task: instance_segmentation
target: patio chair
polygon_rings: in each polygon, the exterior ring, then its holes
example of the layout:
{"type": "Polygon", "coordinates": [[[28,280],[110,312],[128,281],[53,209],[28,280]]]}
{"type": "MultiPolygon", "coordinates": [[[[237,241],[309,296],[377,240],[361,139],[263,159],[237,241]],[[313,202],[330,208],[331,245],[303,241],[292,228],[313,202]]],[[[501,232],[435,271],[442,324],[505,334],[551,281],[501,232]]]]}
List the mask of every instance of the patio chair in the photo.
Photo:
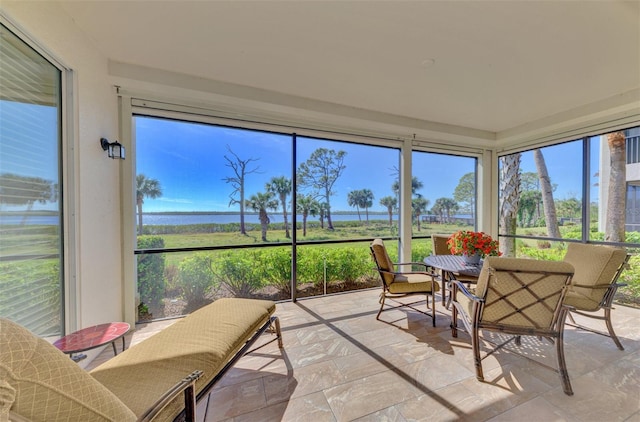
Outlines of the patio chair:
{"type": "Polygon", "coordinates": [[[569,395],[573,394],[565,362],[563,344],[564,321],[569,310],[562,304],[574,269],[569,263],[516,258],[489,257],[485,260],[474,294],[467,290],[463,284],[456,280],[452,280],[453,286],[452,335],[457,338],[457,318],[458,314],[471,338],[476,374],[478,381],[484,381],[482,360],[515,339],[516,346],[521,344],[521,336],[534,336],[548,339],[556,345],[557,368],[550,368],[559,374],[565,394],[569,395]],[[480,330],[490,331],[514,335],[480,358],[480,330]]]}
{"type": "Polygon", "coordinates": [[[451,235],[439,234],[431,234],[432,242],[432,251],[433,255],[451,255],[447,242],[450,236],[451,235]]]}
{"type": "Polygon", "coordinates": [[[611,337],[618,349],[625,350],[615,333],[611,321],[612,302],[618,287],[626,285],[616,282],[627,265],[630,257],[624,248],[607,246],[576,243],[569,243],[564,261],[574,265],[575,273],[565,299],[565,304],[570,307],[569,320],[572,322],[567,324],[598,334],[611,337]],[[609,334],[576,323],[571,313],[599,320],[604,320],[609,334]],[[593,314],[602,310],[604,315],[593,314]]]}
{"type": "MultiPolygon", "coordinates": [[[[452,255],[447,243],[449,239],[450,235],[442,234],[431,234],[432,242],[432,255],[452,255]]],[[[442,271],[437,271],[443,283],[442,304],[448,309],[450,306],[450,297],[448,302],[446,299],[446,287],[448,281],[442,271]]],[[[478,278],[460,275],[455,278],[468,286],[477,283],[478,278]]]]}
{"type": "Polygon", "coordinates": [[[435,280],[435,275],[427,270],[427,264],[418,262],[406,263],[392,263],[382,239],[375,239],[370,245],[371,254],[381,278],[383,291],[380,296],[379,302],[381,306],[376,318],[379,319],[384,307],[385,299],[390,298],[392,299],[415,295],[425,295],[427,311],[429,310],[429,296],[432,296],[431,314],[419,310],[413,307],[416,302],[406,304],[402,304],[393,308],[398,308],[404,306],[408,306],[417,311],[432,317],[432,324],[435,328],[436,321],[435,308],[435,293],[440,289],[439,285],[435,280]],[[424,271],[399,271],[399,269],[406,266],[419,266],[424,267],[424,271]]]}

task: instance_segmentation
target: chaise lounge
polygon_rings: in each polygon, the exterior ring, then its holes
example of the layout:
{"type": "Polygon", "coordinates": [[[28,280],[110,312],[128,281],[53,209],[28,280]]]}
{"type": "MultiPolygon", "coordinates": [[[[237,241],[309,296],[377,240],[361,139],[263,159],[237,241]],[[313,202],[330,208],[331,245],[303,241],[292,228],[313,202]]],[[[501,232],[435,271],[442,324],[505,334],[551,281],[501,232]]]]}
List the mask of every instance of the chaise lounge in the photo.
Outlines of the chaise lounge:
{"type": "Polygon", "coordinates": [[[280,348],[282,344],[279,322],[275,315],[275,302],[260,300],[228,298],[220,299],[180,320],[157,334],[130,348],[89,372],[85,371],[55,347],[14,322],[0,318],[0,420],[23,421],[47,421],[80,420],[121,422],[138,420],[171,421],[183,417],[187,420],[194,420],[196,401],[207,395],[213,386],[236,361],[247,352],[255,340],[267,329],[275,333],[280,348]]]}

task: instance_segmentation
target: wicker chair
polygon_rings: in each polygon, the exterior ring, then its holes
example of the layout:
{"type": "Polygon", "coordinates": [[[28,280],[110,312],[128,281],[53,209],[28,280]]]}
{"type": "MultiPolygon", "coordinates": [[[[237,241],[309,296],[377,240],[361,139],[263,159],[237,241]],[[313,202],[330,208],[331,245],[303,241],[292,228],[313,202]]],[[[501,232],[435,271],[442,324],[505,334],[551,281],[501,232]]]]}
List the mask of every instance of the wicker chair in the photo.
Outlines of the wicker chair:
{"type": "MultiPolygon", "coordinates": [[[[431,234],[432,242],[432,255],[452,255],[447,243],[451,235],[437,234],[431,234]]],[[[450,307],[450,300],[451,296],[449,296],[449,301],[446,300],[446,288],[448,281],[445,274],[440,271],[439,274],[443,283],[442,304],[448,308],[450,307]]],[[[478,279],[474,277],[464,276],[460,275],[455,278],[469,286],[476,283],[478,279]]]]}
{"type": "Polygon", "coordinates": [[[555,371],[559,373],[565,394],[569,395],[573,394],[565,362],[563,344],[564,325],[568,310],[562,303],[574,271],[572,265],[562,262],[543,261],[527,259],[489,257],[485,260],[474,294],[470,293],[463,284],[456,280],[452,280],[453,286],[452,335],[457,338],[457,319],[458,313],[471,338],[477,380],[484,381],[482,362],[484,358],[513,340],[520,345],[520,336],[533,336],[548,338],[556,345],[557,367],[555,371]],[[514,335],[483,357],[480,357],[480,330],[495,331],[501,333],[514,335]]]}
{"type": "Polygon", "coordinates": [[[622,272],[628,265],[629,256],[624,248],[575,243],[569,243],[564,261],[574,265],[575,273],[564,303],[570,307],[569,325],[602,335],[611,337],[618,348],[625,350],[615,333],[611,321],[612,302],[617,289],[625,284],[616,283],[622,272]],[[583,316],[605,321],[609,334],[577,324],[573,318],[572,313],[578,314],[583,316]],[[593,313],[601,310],[605,312],[603,316],[593,313]]]}
{"type": "MultiPolygon", "coordinates": [[[[426,309],[429,310],[429,296],[435,298],[435,294],[439,289],[439,284],[435,281],[435,277],[432,273],[427,271],[427,266],[423,263],[393,263],[390,258],[382,240],[376,238],[370,245],[371,254],[381,278],[383,291],[380,296],[379,302],[381,306],[376,318],[379,319],[384,307],[385,299],[390,298],[397,298],[415,295],[426,295],[426,309]],[[397,271],[404,266],[419,266],[424,267],[424,271],[397,271]]],[[[433,299],[431,309],[431,314],[424,312],[412,307],[416,302],[400,305],[395,307],[409,306],[413,309],[432,317],[432,324],[435,328],[436,319],[435,310],[435,299],[433,299]]]]}

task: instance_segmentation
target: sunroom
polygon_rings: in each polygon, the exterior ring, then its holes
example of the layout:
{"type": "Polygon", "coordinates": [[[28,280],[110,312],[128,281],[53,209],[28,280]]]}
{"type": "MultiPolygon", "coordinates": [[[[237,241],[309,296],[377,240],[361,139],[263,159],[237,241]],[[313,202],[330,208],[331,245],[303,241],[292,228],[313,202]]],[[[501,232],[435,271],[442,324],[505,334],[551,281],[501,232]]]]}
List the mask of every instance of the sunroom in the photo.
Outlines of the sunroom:
{"type": "MultiPolygon", "coordinates": [[[[632,255],[615,300],[624,310],[616,326],[632,362],[640,347],[640,333],[633,326],[640,297],[637,278],[640,216],[640,5],[636,2],[142,2],[4,1],[1,6],[0,87],[0,316],[16,321],[51,341],[82,328],[110,321],[122,321],[136,327],[172,320],[225,296],[265,298],[281,302],[284,314],[295,320],[293,306],[308,301],[307,314],[337,322],[330,329],[339,332],[343,315],[322,315],[316,302],[340,313],[352,294],[376,304],[381,283],[368,251],[373,238],[383,238],[394,261],[420,262],[433,252],[431,235],[482,230],[499,241],[503,255],[561,261],[570,242],[624,246],[632,255]]],[[[448,333],[448,309],[438,304],[442,319],[437,332],[422,333],[418,315],[397,313],[405,330],[418,323],[414,340],[441,343],[448,333]]],[[[381,417],[373,405],[353,414],[329,405],[336,420],[381,417]]],[[[91,350],[80,364],[90,368],[102,349],[91,350]]],[[[638,416],[638,403],[631,403],[619,417],[638,416]]],[[[519,402],[534,407],[543,394],[519,402]]],[[[477,419],[487,419],[500,413],[480,412],[477,419]]],[[[463,410],[447,417],[463,417],[463,410]]]]}

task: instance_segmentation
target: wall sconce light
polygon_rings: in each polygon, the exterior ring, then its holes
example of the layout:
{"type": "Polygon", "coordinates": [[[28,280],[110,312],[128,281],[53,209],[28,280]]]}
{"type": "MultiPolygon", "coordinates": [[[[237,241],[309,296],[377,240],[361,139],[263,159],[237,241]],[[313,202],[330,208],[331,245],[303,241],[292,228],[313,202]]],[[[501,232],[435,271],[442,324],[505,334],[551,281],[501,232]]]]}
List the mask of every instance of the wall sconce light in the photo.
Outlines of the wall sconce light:
{"type": "Polygon", "coordinates": [[[108,156],[113,159],[125,159],[125,148],[117,140],[111,144],[106,138],[101,138],[100,143],[103,150],[108,151],[108,156]]]}

